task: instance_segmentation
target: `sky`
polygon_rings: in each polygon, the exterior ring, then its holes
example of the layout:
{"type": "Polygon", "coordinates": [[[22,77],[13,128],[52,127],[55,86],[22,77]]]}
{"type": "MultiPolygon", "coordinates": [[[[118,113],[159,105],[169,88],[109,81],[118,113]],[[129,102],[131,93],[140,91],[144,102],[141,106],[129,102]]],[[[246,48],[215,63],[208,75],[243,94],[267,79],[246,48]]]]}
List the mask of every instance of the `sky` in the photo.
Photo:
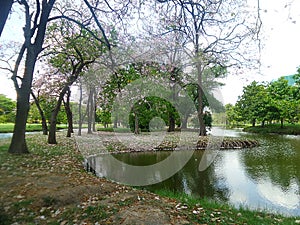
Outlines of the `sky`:
{"type": "MultiPolygon", "coordinates": [[[[252,70],[239,75],[233,74],[228,74],[227,78],[221,81],[226,84],[221,89],[224,103],[230,103],[234,104],[242,93],[243,86],[247,85],[254,80],[259,81],[270,81],[275,80],[281,76],[290,75],[295,74],[298,66],[300,66],[300,61],[299,57],[300,51],[300,11],[296,10],[300,8],[300,1],[294,0],[260,0],[261,11],[260,11],[263,24],[261,36],[262,41],[261,62],[260,70],[252,70]]],[[[3,41],[10,40],[16,41],[22,39],[22,21],[20,15],[13,13],[6,25],[0,38],[0,53],[2,47],[3,41]]],[[[10,98],[15,99],[16,95],[12,82],[9,78],[10,75],[1,70],[0,77],[0,93],[5,95],[10,98]]],[[[256,4],[258,0],[248,0],[249,4],[256,4]]]]}
{"type": "MultiPolygon", "coordinates": [[[[226,84],[221,90],[224,98],[224,103],[230,103],[234,104],[238,99],[238,96],[242,95],[243,86],[250,84],[253,80],[260,81],[265,81],[269,82],[277,79],[282,76],[291,75],[295,74],[300,64],[300,60],[299,56],[300,50],[300,1],[296,0],[292,1],[284,0],[260,0],[261,9],[261,16],[263,24],[261,38],[262,36],[261,65],[260,71],[254,70],[242,75],[237,76],[235,75],[228,75],[226,79],[222,81],[226,84]],[[290,5],[286,3],[291,3],[290,5]]],[[[256,4],[256,0],[253,0],[256,4]]]]}

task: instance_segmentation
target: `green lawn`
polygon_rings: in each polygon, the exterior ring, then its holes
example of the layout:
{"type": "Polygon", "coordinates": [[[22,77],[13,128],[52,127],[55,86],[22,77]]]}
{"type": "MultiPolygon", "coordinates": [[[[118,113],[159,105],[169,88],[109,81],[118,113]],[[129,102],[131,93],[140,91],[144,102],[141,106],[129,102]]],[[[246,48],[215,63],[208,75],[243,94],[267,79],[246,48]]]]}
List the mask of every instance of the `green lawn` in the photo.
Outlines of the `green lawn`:
{"type": "Polygon", "coordinates": [[[249,132],[256,133],[260,133],[264,134],[269,133],[286,134],[295,135],[300,135],[300,124],[284,124],[284,126],[285,127],[281,128],[280,124],[272,124],[268,125],[263,126],[265,127],[260,126],[252,127],[248,127],[244,128],[244,131],[249,132]]]}
{"type": "Polygon", "coordinates": [[[171,191],[167,190],[162,190],[154,192],[161,196],[170,198],[175,199],[181,203],[178,207],[193,209],[189,216],[190,221],[194,221],[201,224],[248,224],[255,225],[280,224],[285,225],[300,224],[300,217],[287,217],[266,212],[267,211],[259,211],[251,210],[244,208],[236,208],[228,204],[223,203],[208,199],[202,198],[195,198],[188,195],[184,193],[175,193],[171,191]]]}
{"type": "MultiPolygon", "coordinates": [[[[0,133],[12,133],[14,128],[14,124],[12,123],[5,123],[3,124],[4,123],[0,124],[0,133]]],[[[26,129],[27,132],[40,131],[42,131],[42,125],[40,124],[27,124],[26,129]]],[[[66,129],[67,127],[67,125],[65,124],[59,124],[58,126],[57,124],[57,129],[66,129]]]]}
{"type": "MultiPolygon", "coordinates": [[[[54,221],[85,221],[90,220],[94,223],[99,220],[104,220],[102,224],[108,224],[110,221],[108,217],[105,221],[105,216],[113,215],[117,211],[126,208],[134,207],[134,205],[143,204],[152,207],[158,207],[155,204],[163,205],[162,197],[156,198],[153,196],[142,199],[146,192],[135,191],[133,201],[123,201],[121,196],[118,198],[115,191],[126,190],[122,188],[115,189],[116,184],[105,186],[109,181],[97,178],[85,172],[82,166],[82,155],[76,149],[74,139],[66,138],[64,132],[59,132],[58,137],[58,145],[48,145],[46,136],[39,134],[27,135],[28,144],[31,154],[19,155],[12,155],[7,153],[7,149],[9,145],[9,139],[0,140],[0,164],[2,165],[0,186],[1,197],[4,199],[0,204],[0,224],[9,224],[22,221],[22,224],[37,224],[38,219],[44,224],[60,224],[54,221]],[[59,200],[60,195],[56,196],[55,193],[62,193],[56,188],[67,189],[68,192],[76,187],[86,188],[87,184],[102,187],[98,191],[103,189],[103,193],[107,196],[115,196],[106,202],[104,194],[99,196],[99,203],[96,200],[94,204],[85,209],[78,208],[78,202],[71,205],[56,205],[54,199],[59,200]],[[63,175],[65,179],[59,179],[54,183],[61,182],[55,189],[49,185],[49,193],[41,200],[44,206],[44,211],[34,205],[39,204],[40,200],[37,193],[43,193],[45,187],[38,189],[41,184],[37,185],[34,192],[28,190],[32,189],[31,185],[26,185],[22,183],[24,179],[29,184],[38,180],[44,180],[46,184],[51,181],[51,176],[56,178],[63,175]],[[112,204],[113,198],[119,203],[113,207],[104,204],[112,204]],[[17,198],[21,192],[23,196],[21,200],[17,198]],[[40,220],[41,216],[47,220],[40,220]],[[10,189],[5,189],[6,184],[10,189]],[[24,188],[29,191],[23,192],[24,188]],[[104,201],[100,205],[100,200],[104,201]],[[137,196],[142,197],[139,200],[137,196]],[[13,186],[9,185],[14,182],[13,186]]],[[[166,190],[161,190],[156,193],[169,198],[167,202],[176,202],[173,207],[171,204],[165,207],[167,213],[183,217],[192,224],[249,224],[253,225],[268,224],[300,224],[300,217],[286,217],[266,212],[254,211],[242,208],[237,209],[230,205],[206,199],[195,198],[183,193],[176,193],[166,190]]],[[[86,199],[93,199],[91,195],[87,192],[86,199]]],[[[66,193],[66,198],[69,199],[66,193]]]]}

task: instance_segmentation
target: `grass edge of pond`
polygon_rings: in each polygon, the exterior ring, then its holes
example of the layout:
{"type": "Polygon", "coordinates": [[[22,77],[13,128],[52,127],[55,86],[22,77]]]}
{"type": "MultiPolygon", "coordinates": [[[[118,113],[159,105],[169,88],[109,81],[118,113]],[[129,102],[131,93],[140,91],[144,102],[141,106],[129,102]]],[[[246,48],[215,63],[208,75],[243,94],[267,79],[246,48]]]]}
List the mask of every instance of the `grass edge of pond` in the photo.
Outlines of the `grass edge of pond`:
{"type": "Polygon", "coordinates": [[[243,130],[243,131],[252,133],[267,134],[271,134],[290,135],[300,135],[300,124],[284,124],[283,128],[279,125],[281,124],[267,124],[269,125],[262,126],[258,126],[252,127],[254,126],[245,127],[243,130]]]}
{"type": "Polygon", "coordinates": [[[235,224],[250,224],[254,225],[269,224],[300,224],[300,217],[296,217],[278,214],[271,213],[265,210],[252,210],[245,207],[241,206],[237,208],[227,203],[218,201],[212,199],[204,198],[197,198],[184,193],[174,192],[166,189],[158,190],[153,192],[161,197],[165,197],[175,199],[180,202],[181,205],[185,205],[190,209],[192,209],[192,214],[189,214],[189,216],[194,222],[209,223],[213,222],[220,223],[225,222],[227,225],[227,222],[231,222],[235,224]],[[228,219],[230,221],[224,221],[224,218],[228,219]],[[201,215],[199,218],[199,213],[201,215]]]}
{"type": "MultiPolygon", "coordinates": [[[[238,224],[242,224],[246,223],[251,224],[262,224],[262,220],[266,224],[295,224],[295,220],[300,222],[300,217],[287,217],[268,213],[242,209],[236,209],[229,205],[205,199],[195,199],[185,194],[168,192],[163,190],[158,195],[171,198],[188,205],[190,209],[183,212],[191,221],[205,223],[211,223],[213,219],[215,224],[219,215],[217,212],[221,212],[221,215],[229,220],[225,222],[230,222],[230,218],[233,219],[233,223],[238,224]],[[206,215],[193,214],[193,210],[197,210],[197,204],[204,208],[206,215]]],[[[39,134],[33,134],[26,137],[30,148],[31,155],[21,156],[23,155],[10,155],[4,151],[7,151],[9,140],[1,141],[0,144],[0,148],[1,156],[4,156],[1,160],[6,162],[5,156],[11,160],[12,162],[16,161],[17,164],[12,166],[18,166],[18,164],[23,163],[22,159],[26,159],[27,163],[32,164],[37,169],[42,165],[43,161],[39,162],[40,161],[34,162],[35,158],[30,156],[36,156],[44,157],[50,160],[54,157],[58,157],[58,158],[64,154],[71,154],[74,161],[82,161],[82,155],[77,152],[75,148],[71,149],[72,144],[72,140],[65,138],[63,132],[59,136],[60,145],[55,146],[46,144],[46,136],[39,134]],[[38,140],[40,145],[41,146],[33,146],[32,143],[34,143],[33,139],[38,140]]],[[[0,213],[1,220],[8,219],[6,214],[0,213]]],[[[84,173],[84,167],[80,170],[84,173]]],[[[1,203],[0,208],[1,210],[1,203]]]]}

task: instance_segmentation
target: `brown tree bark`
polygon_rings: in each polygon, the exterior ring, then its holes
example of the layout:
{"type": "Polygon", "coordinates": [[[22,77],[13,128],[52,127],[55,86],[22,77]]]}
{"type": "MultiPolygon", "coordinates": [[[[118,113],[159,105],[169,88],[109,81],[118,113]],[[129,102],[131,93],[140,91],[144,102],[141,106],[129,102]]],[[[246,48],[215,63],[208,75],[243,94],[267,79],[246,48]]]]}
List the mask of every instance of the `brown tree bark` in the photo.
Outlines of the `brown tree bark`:
{"type": "MultiPolygon", "coordinates": [[[[203,102],[204,96],[203,88],[202,77],[202,69],[200,63],[200,62],[197,63],[198,81],[198,107],[197,112],[199,123],[200,128],[199,129],[199,136],[205,136],[207,135],[206,131],[206,127],[204,119],[204,112],[203,114],[204,106],[203,102]]],[[[198,55],[198,52],[197,53],[198,55]]]]}
{"type": "Polygon", "coordinates": [[[29,49],[28,47],[26,56],[24,76],[23,75],[21,87],[17,87],[17,107],[15,123],[12,139],[8,152],[11,153],[19,153],[17,154],[25,153],[29,153],[25,138],[26,126],[30,104],[29,102],[30,98],[32,79],[37,55],[35,53],[34,48],[32,45],[29,49]]]}
{"type": "Polygon", "coordinates": [[[9,148],[8,153],[28,153],[29,151],[27,146],[25,137],[26,129],[26,124],[29,110],[30,106],[29,102],[32,84],[33,74],[37,58],[39,54],[43,49],[43,46],[47,23],[48,21],[49,15],[53,7],[55,0],[49,0],[48,2],[44,1],[42,3],[42,8],[39,1],[37,1],[37,6],[34,19],[32,21],[32,15],[29,10],[29,6],[27,1],[19,1],[25,7],[26,23],[24,29],[24,34],[25,40],[23,45],[19,53],[15,66],[13,73],[12,79],[17,93],[17,109],[14,130],[13,136],[9,148]],[[23,77],[18,77],[19,66],[25,52],[26,49],[25,68],[23,77]],[[32,42],[32,38],[35,37],[33,44],[32,42]],[[21,83],[20,86],[18,79],[20,79],[21,83]]]}
{"type": "Polygon", "coordinates": [[[134,134],[139,134],[139,121],[138,116],[136,112],[134,112],[134,120],[135,118],[134,126],[134,134]]]}
{"type": "Polygon", "coordinates": [[[57,144],[56,135],[56,134],[57,116],[59,112],[64,96],[65,95],[68,88],[68,86],[67,85],[62,91],[59,96],[59,98],[56,105],[51,114],[50,123],[48,139],[48,144],[57,144]]]}
{"type": "Polygon", "coordinates": [[[29,109],[30,108],[28,95],[25,90],[21,90],[18,92],[17,99],[17,107],[15,123],[13,134],[10,146],[8,152],[11,153],[15,153],[20,154],[25,153],[29,153],[28,147],[27,146],[25,137],[26,129],[26,125],[29,109]]]}
{"type": "Polygon", "coordinates": [[[88,103],[87,107],[88,123],[88,132],[86,133],[91,134],[93,133],[92,130],[93,121],[94,109],[94,102],[93,89],[91,88],[89,92],[88,103]]]}
{"type": "Polygon", "coordinates": [[[96,125],[96,119],[97,105],[97,93],[94,87],[94,113],[93,117],[94,115],[93,124],[93,132],[97,132],[96,125]]]}
{"type": "Polygon", "coordinates": [[[172,111],[169,116],[169,125],[168,132],[174,132],[175,130],[175,125],[176,127],[175,122],[174,114],[172,111]]]}
{"type": "Polygon", "coordinates": [[[80,81],[80,87],[79,85],[80,90],[79,105],[78,112],[79,116],[78,127],[78,131],[77,135],[80,136],[82,135],[82,125],[83,121],[82,108],[82,103],[83,95],[82,84],[80,81]]]}
{"type": "Polygon", "coordinates": [[[70,87],[67,92],[67,99],[65,102],[63,99],[65,110],[67,117],[68,124],[67,137],[71,137],[71,134],[74,133],[73,124],[73,116],[72,111],[70,105],[70,98],[71,92],[70,87]]]}
{"type": "Polygon", "coordinates": [[[39,113],[41,117],[42,123],[42,127],[43,135],[48,135],[48,128],[46,118],[42,109],[40,105],[40,103],[38,97],[36,97],[34,93],[31,90],[31,95],[33,98],[38,109],[39,113]]]}
{"type": "Polygon", "coordinates": [[[184,115],[181,126],[182,129],[187,129],[188,115],[184,115]]]}
{"type": "Polygon", "coordinates": [[[50,121],[50,125],[48,139],[48,144],[57,144],[56,136],[56,132],[57,116],[59,111],[64,97],[67,92],[72,84],[77,80],[84,67],[94,62],[96,60],[94,59],[92,60],[88,60],[79,62],[75,67],[72,74],[69,78],[61,92],[60,92],[58,100],[56,106],[52,112],[50,121]]]}

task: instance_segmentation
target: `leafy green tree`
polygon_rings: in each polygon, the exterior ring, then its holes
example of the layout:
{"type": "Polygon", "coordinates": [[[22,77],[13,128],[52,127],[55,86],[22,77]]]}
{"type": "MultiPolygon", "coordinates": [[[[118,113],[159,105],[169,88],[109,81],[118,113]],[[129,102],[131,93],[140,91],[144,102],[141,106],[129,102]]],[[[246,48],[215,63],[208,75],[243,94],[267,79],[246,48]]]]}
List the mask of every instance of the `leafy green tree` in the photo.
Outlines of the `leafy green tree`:
{"type": "Polygon", "coordinates": [[[238,112],[238,110],[237,110],[235,105],[230,104],[226,104],[225,106],[226,118],[226,125],[234,125],[232,126],[238,125],[238,122],[242,121],[242,117],[238,112]]]}
{"type": "Polygon", "coordinates": [[[151,96],[143,99],[142,99],[134,104],[133,108],[135,108],[135,113],[134,110],[133,109],[129,117],[129,123],[130,127],[133,132],[135,131],[136,124],[135,115],[136,112],[137,113],[138,121],[138,128],[142,131],[149,132],[150,130],[150,124],[153,119],[157,117],[162,119],[163,120],[165,125],[170,125],[170,121],[169,119],[171,113],[173,117],[174,115],[175,123],[175,124],[180,125],[180,118],[179,114],[171,103],[164,99],[158,98],[160,97],[151,96]]]}
{"type": "Polygon", "coordinates": [[[48,144],[56,144],[56,131],[57,117],[62,103],[66,94],[70,92],[70,87],[87,69],[90,64],[94,63],[97,58],[106,50],[106,46],[99,40],[94,38],[94,35],[99,36],[96,31],[92,34],[84,29],[62,19],[59,23],[53,23],[49,28],[49,35],[50,39],[48,41],[50,44],[54,39],[56,44],[53,45],[50,51],[51,56],[49,59],[49,64],[54,68],[58,70],[58,72],[64,79],[59,82],[60,88],[58,97],[55,105],[52,111],[50,121],[50,126],[48,138],[48,144]]]}
{"type": "Polygon", "coordinates": [[[0,95],[0,122],[3,123],[14,122],[15,116],[16,102],[11,99],[6,97],[5,95],[1,94],[0,95]]]}
{"type": "Polygon", "coordinates": [[[112,121],[111,120],[111,113],[107,111],[100,110],[98,109],[96,113],[96,122],[102,123],[106,129],[107,128],[109,123],[110,125],[112,121]]]}
{"type": "MultiPolygon", "coordinates": [[[[266,85],[260,84],[254,81],[243,89],[243,95],[239,99],[235,106],[227,106],[226,111],[230,120],[234,120],[234,112],[241,116],[244,120],[252,122],[253,127],[257,121],[261,121],[263,127],[267,120],[270,124],[274,121],[280,121],[282,128],[284,125],[284,121],[291,123],[299,122],[299,105],[300,101],[299,90],[299,82],[297,73],[294,77],[295,77],[296,83],[294,86],[290,86],[287,80],[283,77],[266,85]]],[[[298,71],[299,74],[299,68],[298,71]]]]}
{"type": "MultiPolygon", "coordinates": [[[[24,32],[24,40],[13,66],[5,69],[12,73],[12,77],[17,95],[16,117],[13,135],[8,152],[13,153],[29,153],[25,138],[26,126],[30,104],[30,97],[34,72],[36,63],[39,58],[42,51],[47,49],[44,43],[49,22],[59,19],[65,19],[79,25],[83,29],[87,30],[98,41],[103,38],[106,46],[111,50],[111,46],[105,34],[105,30],[98,18],[100,14],[113,13],[118,16],[115,20],[122,18],[128,8],[129,2],[123,1],[117,4],[112,4],[106,1],[101,4],[101,10],[98,10],[99,4],[88,0],[83,0],[84,4],[74,2],[71,4],[68,2],[61,2],[54,0],[41,0],[33,1],[22,0],[16,1],[23,8],[25,23],[23,30],[24,32]],[[100,38],[90,30],[98,29],[100,34],[100,38]],[[55,15],[51,18],[52,9],[55,8],[55,15]],[[24,66],[20,65],[24,62],[24,66]],[[114,5],[116,9],[111,6],[114,5]]],[[[5,1],[4,7],[0,20],[0,29],[2,29],[7,17],[6,15],[10,9],[12,1],[5,1]]],[[[47,47],[52,48],[54,42],[50,42],[47,47]]],[[[53,131],[53,126],[49,128],[53,131]]],[[[56,142],[53,138],[51,141],[56,142]]]]}
{"type": "Polygon", "coordinates": [[[192,1],[170,0],[156,0],[163,4],[158,4],[158,14],[165,27],[164,33],[180,33],[182,36],[182,40],[178,48],[184,49],[190,61],[190,65],[194,68],[196,81],[198,85],[198,102],[197,106],[198,112],[198,119],[200,124],[199,135],[206,136],[206,131],[204,119],[205,108],[204,103],[206,83],[204,81],[204,72],[215,65],[221,65],[223,66],[235,64],[245,60],[246,55],[242,46],[253,39],[253,34],[259,32],[255,24],[249,24],[247,19],[250,15],[244,11],[239,10],[243,7],[244,1],[192,1]],[[233,9],[238,12],[231,13],[233,9]]]}
{"type": "Polygon", "coordinates": [[[254,80],[251,84],[244,87],[242,96],[239,97],[239,99],[236,104],[236,108],[238,112],[243,118],[244,120],[249,121],[251,122],[252,126],[255,126],[258,120],[262,121],[263,125],[267,117],[267,113],[268,113],[267,107],[269,103],[268,94],[265,85],[259,83],[255,81],[254,80]]]}
{"type": "Polygon", "coordinates": [[[22,0],[17,2],[24,8],[25,25],[23,30],[24,32],[24,41],[16,59],[14,68],[12,71],[12,77],[17,95],[17,102],[14,132],[8,152],[11,153],[29,153],[25,138],[26,126],[30,104],[30,98],[33,76],[36,62],[40,54],[44,49],[43,45],[49,17],[54,5],[55,0],[48,0],[50,1],[43,0],[42,2],[38,1],[31,5],[28,1],[22,0]],[[24,61],[25,65],[21,67],[21,62],[24,61]],[[23,77],[21,74],[22,71],[23,77]]]}
{"type": "MultiPolygon", "coordinates": [[[[146,77],[150,77],[157,78],[161,77],[170,80],[170,83],[179,81],[180,72],[182,72],[177,68],[170,68],[166,65],[161,65],[157,63],[153,62],[139,62],[137,63],[133,63],[124,68],[120,68],[116,73],[111,75],[111,78],[107,82],[103,89],[102,93],[100,96],[101,108],[105,111],[111,112],[113,103],[115,98],[119,92],[129,84],[134,81],[141,78],[146,77]]],[[[165,101],[161,99],[159,100],[155,98],[146,98],[142,100],[138,100],[138,104],[135,103],[131,113],[130,121],[131,125],[135,127],[134,132],[138,134],[138,127],[148,131],[148,124],[153,117],[150,116],[165,107],[164,113],[155,114],[164,117],[167,115],[167,120],[169,121],[165,123],[169,125],[169,131],[174,131],[178,115],[178,113],[170,103],[166,103],[165,101]],[[157,109],[154,110],[154,103],[158,105],[163,105],[159,110],[157,109]],[[146,113],[141,113],[146,109],[149,115],[145,116],[146,113]]],[[[114,120],[115,125],[119,121],[121,121],[124,116],[121,116],[122,110],[118,110],[118,114],[114,120]]],[[[176,90],[172,90],[172,98],[177,98],[177,94],[176,90]]],[[[123,121],[125,125],[127,125],[125,121],[123,121]]]]}
{"type": "Polygon", "coordinates": [[[295,116],[296,116],[296,107],[295,100],[293,97],[293,92],[291,86],[288,85],[288,82],[283,76],[276,81],[270,83],[268,87],[268,91],[273,107],[277,109],[276,114],[277,115],[276,119],[280,120],[281,126],[282,128],[284,125],[284,120],[293,121],[295,116]]]}
{"type": "Polygon", "coordinates": [[[298,67],[297,70],[297,72],[293,77],[295,81],[295,83],[299,88],[300,84],[300,67],[298,67]]]}
{"type": "MultiPolygon", "coordinates": [[[[39,101],[40,106],[42,109],[45,116],[46,121],[49,122],[50,120],[52,111],[56,103],[56,99],[52,98],[45,99],[47,98],[40,98],[39,101]]],[[[40,123],[41,121],[41,116],[39,111],[36,105],[32,101],[30,108],[28,119],[28,122],[31,123],[40,123]]],[[[66,112],[62,109],[60,109],[60,110],[57,117],[57,123],[60,124],[65,124],[67,123],[66,112]]]]}
{"type": "MultiPolygon", "coordinates": [[[[223,85],[223,84],[217,81],[216,82],[216,78],[222,78],[226,76],[227,70],[227,69],[222,66],[218,65],[214,66],[210,68],[206,68],[202,73],[202,77],[203,81],[207,90],[213,90],[223,85]]],[[[213,112],[224,112],[225,110],[223,104],[213,96],[214,95],[208,92],[206,92],[202,95],[202,100],[201,100],[203,109],[204,108],[208,108],[213,112]]],[[[197,92],[201,91],[198,84],[192,83],[185,86],[185,89],[188,94],[192,99],[197,109],[199,109],[199,93],[197,92]]],[[[210,129],[212,122],[208,123],[211,117],[211,115],[207,115],[207,110],[203,112],[203,117],[204,125],[209,127],[210,129]]],[[[193,118],[193,124],[199,127],[199,116],[198,114],[198,119],[197,118],[193,118]]],[[[195,113],[193,112],[191,111],[191,113],[195,113]]]]}

